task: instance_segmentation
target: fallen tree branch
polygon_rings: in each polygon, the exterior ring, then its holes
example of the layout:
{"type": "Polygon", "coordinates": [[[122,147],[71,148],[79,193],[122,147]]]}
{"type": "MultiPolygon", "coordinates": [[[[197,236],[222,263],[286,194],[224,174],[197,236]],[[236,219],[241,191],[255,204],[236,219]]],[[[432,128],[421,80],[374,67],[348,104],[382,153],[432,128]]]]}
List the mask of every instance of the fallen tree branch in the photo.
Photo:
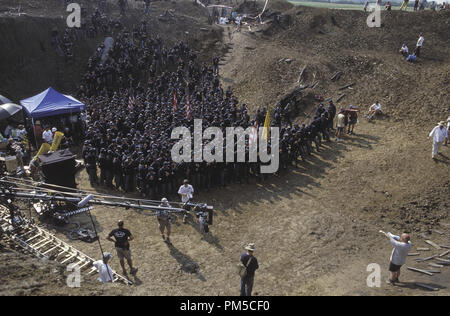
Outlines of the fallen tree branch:
{"type": "Polygon", "coordinates": [[[439,289],[423,283],[416,282],[415,285],[420,287],[434,291],[438,291],[439,289]]]}
{"type": "Polygon", "coordinates": [[[300,83],[304,72],[307,66],[308,65],[304,65],[304,66],[301,71],[299,75],[298,81],[296,82],[300,83]]]}
{"type": "Polygon", "coordinates": [[[431,276],[435,275],[434,274],[429,272],[425,270],[415,268],[411,267],[408,267],[406,268],[412,271],[421,273],[431,276]]]}
{"type": "Polygon", "coordinates": [[[349,84],[339,88],[339,90],[342,90],[350,87],[354,85],[356,83],[351,83],[349,84]]]}
{"type": "Polygon", "coordinates": [[[339,102],[345,95],[346,94],[341,94],[336,100],[336,102],[339,102]]]}

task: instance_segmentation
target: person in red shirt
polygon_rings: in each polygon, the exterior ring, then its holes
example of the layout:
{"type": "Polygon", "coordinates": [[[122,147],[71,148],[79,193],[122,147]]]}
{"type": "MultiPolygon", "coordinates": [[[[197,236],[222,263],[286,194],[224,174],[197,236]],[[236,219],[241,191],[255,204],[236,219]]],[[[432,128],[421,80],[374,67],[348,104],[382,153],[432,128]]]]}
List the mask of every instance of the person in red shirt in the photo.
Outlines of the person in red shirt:
{"type": "Polygon", "coordinates": [[[43,142],[42,136],[43,132],[40,122],[41,121],[37,121],[35,124],[34,129],[35,138],[36,142],[36,149],[39,149],[43,142]]]}
{"type": "Polygon", "coordinates": [[[348,117],[348,127],[347,134],[353,134],[355,125],[357,124],[358,120],[358,113],[360,110],[354,106],[352,105],[351,104],[349,108],[345,110],[345,113],[348,117]]]}

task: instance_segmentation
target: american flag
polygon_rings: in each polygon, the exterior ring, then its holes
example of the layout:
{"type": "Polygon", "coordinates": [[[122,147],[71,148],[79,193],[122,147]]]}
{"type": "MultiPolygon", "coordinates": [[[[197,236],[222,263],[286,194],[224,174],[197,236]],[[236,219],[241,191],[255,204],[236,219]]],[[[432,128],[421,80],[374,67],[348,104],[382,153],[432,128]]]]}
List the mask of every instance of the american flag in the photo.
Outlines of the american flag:
{"type": "Polygon", "coordinates": [[[135,104],[135,100],[134,96],[129,96],[129,100],[128,107],[130,109],[132,109],[135,104]]]}
{"type": "Polygon", "coordinates": [[[190,99],[189,94],[189,89],[187,86],[186,101],[186,119],[189,120],[191,111],[190,99]]]}
{"type": "Polygon", "coordinates": [[[174,90],[173,103],[173,112],[175,112],[177,108],[177,100],[176,93],[174,90]]]}

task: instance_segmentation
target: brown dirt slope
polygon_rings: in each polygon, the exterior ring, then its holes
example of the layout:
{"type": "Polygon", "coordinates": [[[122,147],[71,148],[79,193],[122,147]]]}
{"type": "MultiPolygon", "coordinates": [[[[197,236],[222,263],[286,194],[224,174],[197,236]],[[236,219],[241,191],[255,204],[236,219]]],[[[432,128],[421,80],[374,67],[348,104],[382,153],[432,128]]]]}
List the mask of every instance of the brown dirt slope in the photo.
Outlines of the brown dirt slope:
{"type": "MultiPolygon", "coordinates": [[[[30,1],[21,10],[27,14],[20,17],[9,15],[3,12],[17,6],[14,2],[0,2],[0,40],[6,48],[0,51],[0,71],[1,93],[15,100],[28,97],[45,89],[50,86],[65,93],[75,93],[88,61],[97,46],[103,42],[104,36],[75,42],[73,63],[66,64],[64,57],[59,57],[51,45],[51,32],[55,27],[62,34],[66,26],[65,22],[68,14],[62,6],[60,0],[48,0],[46,1],[30,1]]],[[[147,19],[150,34],[155,37],[160,36],[169,46],[181,40],[185,40],[199,52],[199,57],[210,61],[214,50],[220,46],[221,34],[221,28],[209,25],[206,11],[190,1],[180,1],[174,2],[165,1],[153,3],[151,15],[147,19]],[[164,18],[159,16],[169,9],[172,14],[164,18]]],[[[129,11],[123,22],[126,27],[131,28],[133,24],[140,23],[143,15],[139,9],[129,11]]],[[[80,1],[87,9],[87,20],[94,9],[90,1],[80,1]]],[[[111,6],[109,16],[115,18],[120,15],[117,6],[111,6]]]]}
{"type": "MultiPolygon", "coordinates": [[[[224,85],[231,85],[239,97],[253,108],[272,105],[297,86],[299,71],[303,65],[308,64],[302,83],[318,82],[317,88],[304,90],[309,99],[300,105],[307,114],[316,104],[309,98],[313,93],[336,98],[341,92],[339,87],[354,81],[356,85],[344,91],[346,95],[339,106],[354,104],[365,109],[378,98],[388,116],[373,123],[361,119],[355,130],[356,134],[345,137],[342,143],[325,143],[322,151],[264,182],[247,185],[233,185],[207,193],[196,194],[195,199],[215,206],[216,215],[209,235],[200,235],[193,222],[183,225],[180,219],[173,225],[172,248],[162,242],[155,218],[130,210],[97,206],[93,212],[102,241],[121,218],[137,237],[132,243],[133,259],[140,270],[134,287],[119,289],[124,295],[237,295],[240,282],[235,267],[244,243],[255,242],[260,266],[255,278],[254,295],[449,295],[450,273],[448,266],[441,269],[441,273],[430,277],[403,269],[400,287],[391,287],[385,284],[391,245],[377,230],[399,233],[405,230],[411,232],[414,253],[420,247],[430,247],[428,252],[421,252],[420,258],[441,253],[427,245],[420,234],[442,245],[449,245],[450,222],[448,217],[450,157],[449,147],[443,147],[437,162],[430,159],[431,144],[426,136],[436,122],[447,118],[449,68],[448,13],[422,12],[418,14],[399,12],[383,13],[383,27],[371,30],[365,26],[366,14],[359,12],[296,7],[287,9],[279,21],[250,27],[237,34],[232,27],[224,27],[224,42],[226,50],[220,71],[224,85]],[[423,32],[425,37],[423,56],[418,64],[407,64],[396,52],[403,41],[412,48],[419,32],[423,32]],[[370,262],[381,265],[382,284],[380,288],[370,288],[366,286],[367,266],[370,262]],[[439,292],[430,292],[414,285],[418,281],[439,286],[439,292]],[[345,73],[337,83],[328,80],[337,69],[345,73]]],[[[98,257],[98,245],[73,242],[74,246],[91,256],[98,257]]],[[[80,187],[90,189],[85,171],[81,171],[77,179],[80,187]]],[[[409,257],[406,265],[428,269],[428,262],[416,263],[414,257],[409,257]]],[[[82,214],[73,219],[87,225],[88,219],[82,214]]],[[[112,259],[113,268],[119,269],[117,258],[112,259]]],[[[112,244],[105,243],[105,250],[113,251],[112,244]]]]}
{"type": "Polygon", "coordinates": [[[386,106],[389,113],[399,119],[420,118],[421,121],[445,114],[448,106],[449,63],[448,44],[449,12],[422,12],[418,14],[399,12],[382,13],[382,28],[369,28],[366,24],[367,13],[357,11],[333,10],[302,7],[296,7],[284,12],[282,23],[269,21],[264,26],[252,25],[251,30],[241,33],[236,33],[231,30],[234,37],[231,57],[226,59],[223,72],[225,84],[233,84],[239,96],[255,107],[262,106],[273,106],[278,99],[298,85],[297,81],[301,68],[307,63],[304,83],[311,83],[315,80],[320,80],[314,92],[336,98],[341,92],[338,88],[353,81],[357,83],[353,90],[345,90],[346,96],[342,101],[342,105],[353,104],[366,107],[377,99],[386,106]],[[403,42],[413,49],[420,32],[424,34],[425,40],[419,64],[406,63],[397,52],[403,42]],[[329,79],[338,69],[344,73],[338,82],[333,82],[329,79]],[[281,59],[292,59],[288,64],[281,59]]]}

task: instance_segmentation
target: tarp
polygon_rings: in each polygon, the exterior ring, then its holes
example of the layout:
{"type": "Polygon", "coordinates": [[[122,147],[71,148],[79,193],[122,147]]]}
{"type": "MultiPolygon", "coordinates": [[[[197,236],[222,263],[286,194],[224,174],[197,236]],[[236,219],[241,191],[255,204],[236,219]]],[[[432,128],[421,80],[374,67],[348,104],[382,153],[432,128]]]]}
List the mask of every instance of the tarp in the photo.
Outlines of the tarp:
{"type": "Polygon", "coordinates": [[[0,106],[0,120],[2,120],[8,118],[12,116],[18,112],[22,110],[22,107],[19,105],[11,103],[6,103],[1,105],[0,106]]]}
{"type": "Polygon", "coordinates": [[[0,104],[11,103],[12,101],[2,95],[0,95],[0,104]]]}
{"type": "Polygon", "coordinates": [[[20,101],[20,103],[23,107],[25,111],[30,117],[35,118],[52,116],[57,115],[65,114],[82,111],[86,109],[85,105],[71,96],[62,94],[53,89],[54,88],[49,87],[48,89],[34,96],[20,101]]]}

